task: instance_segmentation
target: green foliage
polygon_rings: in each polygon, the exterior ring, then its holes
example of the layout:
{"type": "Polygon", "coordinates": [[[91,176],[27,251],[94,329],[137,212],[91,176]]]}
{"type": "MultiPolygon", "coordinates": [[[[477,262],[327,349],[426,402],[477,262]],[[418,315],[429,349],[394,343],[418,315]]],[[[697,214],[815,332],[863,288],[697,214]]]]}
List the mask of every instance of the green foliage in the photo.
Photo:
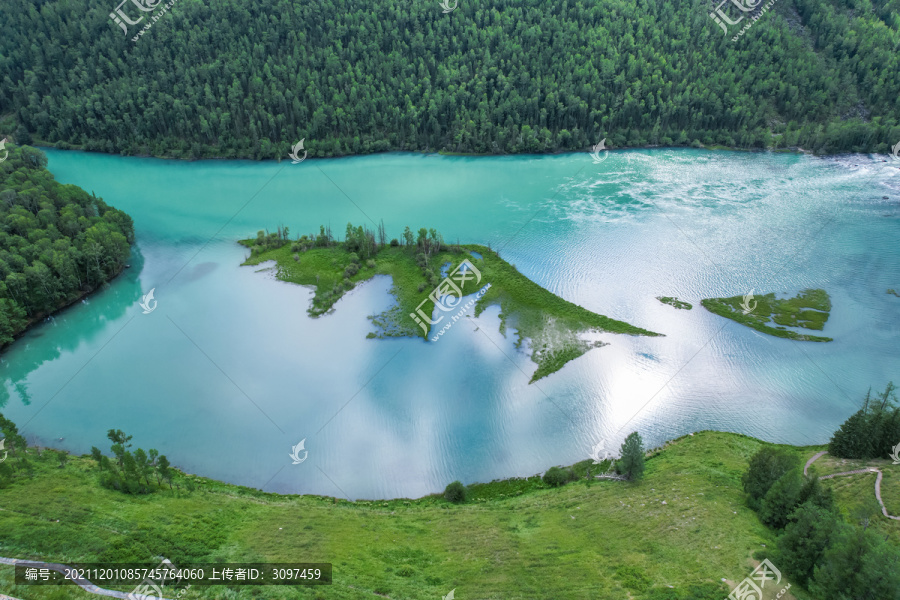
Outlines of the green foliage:
{"type": "MultiPolygon", "coordinates": [[[[532,382],[561,369],[566,363],[604,343],[580,340],[579,333],[605,331],[634,335],[660,335],[650,331],[594,313],[552,294],[524,276],[491,249],[478,245],[447,245],[439,231],[420,227],[417,239],[408,225],[404,230],[404,246],[391,246],[375,241],[372,233],[348,223],[347,236],[355,242],[335,242],[321,226],[323,243],[307,249],[301,261],[293,261],[291,245],[285,244],[270,251],[256,252],[243,264],[252,265],[274,259],[278,266],[277,278],[299,284],[315,286],[316,292],[308,312],[312,316],[320,316],[330,311],[347,290],[377,274],[391,275],[394,285],[391,291],[398,301],[396,306],[372,318],[379,331],[367,337],[422,336],[437,341],[437,332],[424,319],[420,325],[409,315],[417,313],[420,306],[423,314],[432,315],[435,305],[430,293],[441,281],[441,266],[458,266],[464,258],[470,260],[481,275],[480,283],[470,279],[460,288],[464,295],[485,291],[475,305],[476,316],[490,305],[500,304],[501,332],[505,334],[506,320],[516,318],[517,348],[527,339],[531,340],[532,359],[537,365],[532,382]],[[364,268],[359,267],[362,259],[358,251],[371,254],[364,268]]],[[[260,247],[259,241],[243,240],[241,244],[254,248],[260,247]]],[[[302,236],[299,243],[305,247],[309,238],[302,236]]],[[[387,239],[382,230],[377,237],[387,239]]],[[[446,318],[437,328],[448,323],[446,318]]]]}
{"type": "Polygon", "coordinates": [[[680,589],[674,589],[667,587],[655,587],[647,591],[645,595],[641,596],[641,600],[721,600],[724,594],[729,593],[718,583],[706,582],[708,583],[690,584],[680,589]]]}
{"type": "Polygon", "coordinates": [[[791,515],[790,519],[778,541],[777,564],[793,579],[803,586],[807,586],[813,575],[815,565],[819,563],[832,538],[833,534],[839,523],[839,517],[831,511],[809,502],[800,505],[791,515]]]}
{"type": "Polygon", "coordinates": [[[0,346],[8,344],[30,324],[72,302],[111,279],[123,269],[134,238],[132,219],[123,212],[109,207],[100,199],[73,185],[58,184],[46,168],[47,160],[43,153],[31,147],[8,146],[9,157],[0,164],[0,252],[0,346]]]}
{"type": "Polygon", "coordinates": [[[657,301],[658,300],[663,303],[668,304],[678,309],[687,310],[691,310],[692,306],[690,303],[680,300],[676,297],[657,297],[657,301]]]}
{"type": "Polygon", "coordinates": [[[819,600],[900,600],[900,551],[874,532],[843,523],[838,525],[830,545],[823,554],[821,562],[815,567],[810,592],[819,600]]]}
{"type": "Polygon", "coordinates": [[[831,308],[830,298],[824,289],[806,289],[793,298],[779,299],[772,293],[746,300],[752,309],[749,313],[745,313],[743,296],[704,299],[700,302],[707,310],[740,323],[764,333],[778,337],[801,341],[830,342],[833,338],[798,333],[785,327],[795,327],[821,331],[829,316],[831,308]]]}
{"type": "Polygon", "coordinates": [[[557,466],[552,466],[544,474],[542,478],[544,483],[552,487],[559,487],[574,479],[574,474],[571,469],[562,468],[557,466]]]}
{"type": "Polygon", "coordinates": [[[618,567],[615,573],[617,579],[621,581],[623,587],[639,592],[643,592],[653,583],[647,576],[644,570],[636,566],[630,565],[618,567]]]}
{"type": "Polygon", "coordinates": [[[111,450],[117,459],[117,465],[109,461],[96,447],[92,447],[92,458],[98,461],[101,470],[100,483],[105,488],[121,491],[127,494],[145,494],[161,488],[162,481],[168,482],[171,490],[174,473],[167,458],[154,449],[147,451],[138,447],[133,453],[125,448],[130,447],[132,436],[118,429],[109,429],[106,436],[112,441],[111,450]]]}
{"type": "MultiPolygon", "coordinates": [[[[589,3],[498,1],[486,6],[462,3],[450,16],[442,13],[438,2],[347,4],[333,2],[297,3],[290,0],[223,0],[212,10],[204,2],[180,2],[137,42],[131,41],[153,12],[125,34],[90,0],[35,4],[32,0],[7,0],[2,4],[4,33],[0,40],[0,114],[14,113],[22,126],[15,139],[26,144],[29,130],[36,138],[93,151],[192,158],[211,157],[286,158],[290,146],[304,137],[310,157],[396,150],[421,150],[481,153],[581,150],[607,137],[612,147],[651,144],[800,147],[817,152],[886,150],[897,138],[900,59],[896,52],[896,5],[888,1],[858,6],[812,0],[776,4],[750,33],[735,43],[708,18],[708,7],[690,3],[631,2],[589,3]]],[[[134,19],[143,14],[130,4],[122,9],[134,19]]]]}
{"type": "Polygon", "coordinates": [[[56,450],[54,453],[59,463],[59,467],[63,469],[68,461],[69,456],[67,452],[60,450],[56,450]]]}
{"type": "Polygon", "coordinates": [[[458,480],[447,485],[444,492],[444,499],[450,502],[457,504],[462,503],[466,501],[467,493],[466,487],[458,480]]]}
{"type": "Polygon", "coordinates": [[[642,439],[639,433],[635,431],[627,436],[620,449],[621,458],[616,461],[616,469],[619,473],[624,474],[627,478],[636,480],[642,478],[645,465],[644,449],[642,439]]]}
{"type": "Polygon", "coordinates": [[[91,456],[97,463],[98,467],[102,470],[103,464],[102,458],[103,458],[101,451],[96,446],[92,446],[91,451],[91,456]]]}
{"type": "Polygon", "coordinates": [[[788,449],[771,446],[764,446],[750,459],[748,468],[742,477],[743,490],[749,495],[748,505],[755,510],[759,509],[761,502],[775,483],[787,472],[798,467],[800,460],[796,453],[788,449]]]}
{"type": "Polygon", "coordinates": [[[900,443],[900,409],[897,405],[896,388],[890,381],[883,392],[872,397],[871,392],[867,393],[863,408],[849,417],[833,435],[829,444],[829,453],[837,457],[862,459],[887,458],[896,444],[900,443]]]}
{"type": "Polygon", "coordinates": [[[810,469],[805,481],[800,491],[798,499],[798,504],[809,503],[820,508],[831,511],[834,507],[834,500],[832,490],[823,487],[814,469],[810,469]]]}
{"type": "Polygon", "coordinates": [[[802,472],[795,468],[784,473],[770,488],[762,500],[759,511],[760,518],[765,524],[776,529],[782,529],[788,523],[789,517],[799,502],[803,485],[802,472]]]}

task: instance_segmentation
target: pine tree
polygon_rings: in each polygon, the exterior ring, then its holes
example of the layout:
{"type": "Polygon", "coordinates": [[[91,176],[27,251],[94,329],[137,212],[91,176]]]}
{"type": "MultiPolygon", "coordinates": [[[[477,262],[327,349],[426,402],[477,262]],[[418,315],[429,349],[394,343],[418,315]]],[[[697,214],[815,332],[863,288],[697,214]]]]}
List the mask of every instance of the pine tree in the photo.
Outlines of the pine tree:
{"type": "Polygon", "coordinates": [[[642,478],[645,465],[644,449],[642,439],[639,433],[635,431],[628,435],[625,440],[620,449],[621,458],[616,461],[616,468],[619,473],[623,474],[629,479],[637,480],[642,478]]]}

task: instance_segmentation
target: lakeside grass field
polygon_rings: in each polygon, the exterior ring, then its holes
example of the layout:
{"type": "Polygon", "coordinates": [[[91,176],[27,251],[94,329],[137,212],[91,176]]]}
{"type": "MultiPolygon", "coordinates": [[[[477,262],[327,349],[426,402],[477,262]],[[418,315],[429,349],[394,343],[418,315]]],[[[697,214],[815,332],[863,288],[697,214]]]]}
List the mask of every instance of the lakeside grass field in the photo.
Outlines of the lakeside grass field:
{"type": "MultiPolygon", "coordinates": [[[[583,334],[605,332],[622,334],[656,336],[660,334],[595,313],[557,296],[530,280],[488,247],[472,244],[445,248],[427,259],[432,273],[439,267],[449,268],[450,272],[464,260],[469,260],[478,271],[481,280],[467,282],[461,291],[467,296],[491,285],[474,305],[476,317],[492,304],[500,306],[501,334],[512,328],[516,333],[516,348],[528,341],[530,354],[537,367],[531,382],[557,371],[569,361],[604,343],[583,339],[583,334]]],[[[408,248],[387,246],[380,248],[371,260],[359,261],[339,243],[329,247],[310,248],[298,254],[288,243],[280,247],[253,253],[244,264],[256,265],[275,260],[277,277],[281,280],[314,287],[316,291],[309,311],[314,317],[329,312],[348,289],[377,275],[389,275],[394,283],[391,291],[397,302],[393,308],[371,318],[377,330],[368,337],[411,336],[435,340],[434,333],[447,321],[422,329],[410,315],[418,310],[430,317],[435,311],[435,302],[429,297],[436,285],[427,278],[413,253],[408,248]]],[[[252,247],[255,240],[242,240],[243,245],[252,247]]],[[[444,315],[449,317],[457,312],[455,308],[444,315]]]]}
{"type": "MultiPolygon", "coordinates": [[[[45,452],[42,458],[33,455],[34,477],[18,477],[0,493],[0,555],[60,562],[123,561],[152,562],[158,554],[178,562],[331,562],[334,566],[334,584],[310,588],[193,586],[191,599],[400,599],[440,598],[454,589],[458,599],[722,600],[731,585],[747,576],[753,568],[753,556],[773,548],[776,535],[746,506],[740,480],[751,455],[765,443],[736,433],[701,432],[678,439],[651,453],[642,482],[579,480],[551,489],[535,477],[470,485],[470,500],[464,505],[451,505],[438,495],[417,499],[353,502],[317,496],[276,495],[197,477],[198,491],[167,490],[133,497],[99,487],[96,463],[85,457],[72,457],[63,469],[45,452]]],[[[2,591],[24,600],[50,600],[89,597],[69,588],[9,587],[12,568],[0,568],[2,591]]],[[[830,479],[843,512],[850,514],[859,500],[873,494],[871,477],[865,476],[830,479]]],[[[900,481],[885,470],[884,498],[897,507],[900,481]]],[[[873,525],[897,542],[900,523],[876,516],[873,525]]],[[[785,446],[805,461],[821,448],[785,446]]],[[[789,592],[799,600],[812,600],[796,586],[789,592]]],[[[590,461],[578,464],[576,471],[585,474],[590,461]]],[[[829,463],[815,464],[823,475],[829,463]]]]}

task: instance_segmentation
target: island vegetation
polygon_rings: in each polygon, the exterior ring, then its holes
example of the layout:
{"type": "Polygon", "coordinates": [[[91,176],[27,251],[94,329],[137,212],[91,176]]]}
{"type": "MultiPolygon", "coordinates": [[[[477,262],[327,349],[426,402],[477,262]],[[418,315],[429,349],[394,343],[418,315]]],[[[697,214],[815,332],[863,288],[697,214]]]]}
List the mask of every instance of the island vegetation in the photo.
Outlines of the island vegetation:
{"type": "Polygon", "coordinates": [[[415,233],[407,226],[399,238],[388,240],[382,223],[377,232],[348,223],[343,241],[336,240],[329,228],[322,226],[318,234],[302,235],[291,241],[288,228],[281,227],[270,233],[260,231],[255,239],[240,242],[252,250],[244,265],[255,265],[275,260],[277,277],[282,280],[315,287],[315,294],[308,312],[312,317],[328,313],[347,290],[376,275],[390,275],[393,280],[392,294],[396,299],[395,307],[371,318],[377,330],[368,337],[418,336],[437,341],[434,329],[453,321],[458,314],[462,296],[477,293],[481,294],[474,306],[476,317],[490,305],[499,305],[502,334],[511,326],[515,328],[518,348],[528,340],[532,359],[537,365],[532,382],[559,370],[568,362],[604,342],[582,340],[582,334],[603,332],[653,336],[659,334],[592,312],[552,294],[527,278],[490,248],[475,244],[447,244],[437,230],[421,228],[415,233]],[[449,276],[466,260],[473,270],[461,283],[449,276]],[[443,309],[435,323],[430,322],[438,302],[443,309]],[[441,294],[433,294],[438,285],[443,286],[441,294]]]}
{"type": "Polygon", "coordinates": [[[777,298],[773,292],[756,298],[752,295],[704,299],[700,302],[706,309],[716,314],[730,319],[764,333],[778,337],[801,341],[828,342],[833,338],[800,333],[787,329],[787,327],[802,328],[821,331],[830,314],[831,306],[830,298],[826,291],[821,289],[806,289],[793,298],[777,298]]]}
{"type": "Polygon", "coordinates": [[[692,310],[692,305],[688,302],[679,300],[677,297],[673,297],[661,296],[656,299],[665,304],[672,306],[677,309],[688,310],[692,310]]]}
{"type": "Polygon", "coordinates": [[[730,41],[740,26],[725,34],[709,15],[714,6],[708,3],[635,1],[590,2],[497,0],[489,5],[462,1],[448,14],[437,0],[399,4],[386,0],[361,3],[221,0],[215,4],[182,0],[136,43],[130,39],[156,12],[142,13],[129,2],[121,10],[142,22],[124,32],[109,16],[117,3],[101,8],[90,0],[53,1],[5,0],[0,7],[4,28],[0,42],[0,115],[9,115],[0,135],[101,152],[189,158],[285,158],[291,145],[304,138],[310,157],[323,157],[397,150],[491,153],[547,152],[586,149],[606,138],[608,147],[665,146],[723,146],[737,148],[801,148],[817,152],[886,152],[900,137],[900,60],[896,5],[890,2],[840,4],[826,0],[779,1],[737,42],[730,41]]]}
{"type": "MultiPolygon", "coordinates": [[[[588,459],[567,467],[552,467],[543,474],[467,485],[455,480],[445,491],[417,499],[357,500],[307,495],[281,495],[193,476],[167,466],[163,477],[190,485],[159,485],[152,471],[134,476],[155,489],[151,495],[124,494],[105,483],[111,463],[125,463],[131,436],[110,429],[114,459],[67,455],[26,446],[14,423],[0,415],[0,426],[11,453],[0,465],[0,526],[3,556],[58,562],[156,562],[163,555],[177,565],[194,563],[324,561],[334,564],[333,584],[319,593],[325,598],[356,600],[372,595],[400,598],[442,597],[454,588],[468,597],[581,598],[587,589],[594,598],[645,600],[720,600],[765,557],[778,567],[796,600],[900,599],[900,522],[883,517],[873,500],[872,479],[864,474],[821,480],[813,468],[804,476],[801,465],[824,449],[770,444],[739,434],[699,431],[645,452],[639,433],[631,433],[619,449],[620,458],[588,459]],[[626,476],[624,481],[605,476],[613,470],[626,476]]],[[[0,566],[0,587],[24,600],[82,600],[92,597],[79,589],[14,586],[11,566],[0,566]]],[[[191,591],[198,600],[240,599],[265,596],[265,587],[195,586],[191,591]]],[[[887,510],[900,514],[900,480],[886,467],[881,490],[887,510]]],[[[280,600],[308,599],[308,589],[280,588],[280,600]]],[[[856,461],[825,464],[826,472],[858,469],[856,461]]]]}
{"type": "Polygon", "coordinates": [[[7,145],[8,157],[0,163],[0,264],[0,347],[7,345],[30,325],[98,288],[121,272],[129,255],[134,236],[132,219],[126,214],[105,204],[103,200],[73,185],[60,185],[46,168],[47,158],[41,151],[27,146],[20,147],[7,145]]]}

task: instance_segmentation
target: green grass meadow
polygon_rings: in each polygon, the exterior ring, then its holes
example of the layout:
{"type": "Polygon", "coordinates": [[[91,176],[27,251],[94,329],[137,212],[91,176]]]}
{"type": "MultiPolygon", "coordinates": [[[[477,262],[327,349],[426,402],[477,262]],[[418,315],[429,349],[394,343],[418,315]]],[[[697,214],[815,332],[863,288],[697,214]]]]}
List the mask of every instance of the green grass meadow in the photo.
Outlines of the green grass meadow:
{"type": "MultiPolygon", "coordinates": [[[[751,573],[754,554],[758,560],[775,542],[775,536],[745,504],[740,479],[750,457],[763,443],[752,438],[730,433],[702,432],[676,440],[651,453],[641,482],[600,481],[583,476],[606,467],[585,461],[574,468],[582,477],[559,488],[549,488],[537,477],[469,485],[469,501],[453,506],[438,495],[417,499],[351,502],[327,497],[277,495],[196,477],[197,491],[164,490],[143,496],[131,496],[99,487],[97,465],[86,457],[72,457],[63,469],[48,455],[32,458],[34,477],[18,476],[0,494],[0,555],[60,562],[153,562],[155,556],[165,556],[175,562],[331,562],[334,567],[334,584],[315,587],[192,587],[188,599],[400,599],[441,598],[454,588],[457,599],[720,600],[729,594],[723,578],[734,584],[751,573]]],[[[12,568],[0,568],[1,590],[23,600],[61,598],[52,588],[10,586],[12,568]]],[[[869,478],[855,491],[836,490],[842,506],[849,511],[857,493],[873,494],[869,478]]],[[[878,517],[876,526],[897,538],[900,523],[878,517]]],[[[898,479],[892,476],[883,493],[897,505],[898,479]]],[[[804,461],[818,448],[793,448],[804,461]]],[[[807,599],[798,588],[791,589],[795,599],[807,599]]],[[[78,591],[67,589],[67,598],[82,598],[78,591]]]]}

